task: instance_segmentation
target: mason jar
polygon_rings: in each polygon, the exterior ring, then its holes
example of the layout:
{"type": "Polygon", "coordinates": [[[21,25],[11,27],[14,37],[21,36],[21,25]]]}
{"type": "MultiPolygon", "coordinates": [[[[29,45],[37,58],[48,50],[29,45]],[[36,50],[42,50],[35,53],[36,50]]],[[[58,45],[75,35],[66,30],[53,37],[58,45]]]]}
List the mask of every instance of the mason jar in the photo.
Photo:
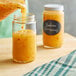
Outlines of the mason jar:
{"type": "Polygon", "coordinates": [[[35,15],[31,14],[28,14],[26,18],[23,18],[17,15],[14,16],[14,19],[12,23],[12,32],[13,46],[13,61],[21,63],[25,63],[30,62],[34,60],[35,60],[36,56],[36,51],[37,53],[36,48],[36,24],[35,15]]]}
{"type": "Polygon", "coordinates": [[[64,11],[64,6],[63,5],[55,4],[48,4],[44,6],[43,19],[43,44],[45,48],[58,48],[62,46],[63,42],[64,28],[64,13],[63,9],[64,11]]]}

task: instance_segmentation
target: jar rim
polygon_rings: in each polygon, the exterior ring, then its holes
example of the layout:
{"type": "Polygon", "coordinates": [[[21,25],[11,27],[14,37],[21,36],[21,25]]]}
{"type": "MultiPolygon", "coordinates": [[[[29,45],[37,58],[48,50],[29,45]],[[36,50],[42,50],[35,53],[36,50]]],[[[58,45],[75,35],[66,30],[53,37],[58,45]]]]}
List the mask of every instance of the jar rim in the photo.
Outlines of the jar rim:
{"type": "Polygon", "coordinates": [[[23,24],[29,22],[35,21],[35,15],[31,13],[29,13],[26,15],[27,16],[22,18],[22,16],[17,14],[14,15],[14,21],[17,23],[22,23],[23,24]]]}

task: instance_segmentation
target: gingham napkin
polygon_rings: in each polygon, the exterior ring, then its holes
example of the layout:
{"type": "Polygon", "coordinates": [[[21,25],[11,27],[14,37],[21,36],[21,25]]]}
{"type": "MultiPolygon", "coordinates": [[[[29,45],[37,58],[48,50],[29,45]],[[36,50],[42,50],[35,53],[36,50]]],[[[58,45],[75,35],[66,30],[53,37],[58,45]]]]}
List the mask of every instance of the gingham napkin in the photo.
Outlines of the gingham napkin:
{"type": "Polygon", "coordinates": [[[28,74],[23,75],[26,76],[76,76],[76,50],[67,55],[59,58],[50,62],[36,68],[32,71],[27,73],[28,74]]]}

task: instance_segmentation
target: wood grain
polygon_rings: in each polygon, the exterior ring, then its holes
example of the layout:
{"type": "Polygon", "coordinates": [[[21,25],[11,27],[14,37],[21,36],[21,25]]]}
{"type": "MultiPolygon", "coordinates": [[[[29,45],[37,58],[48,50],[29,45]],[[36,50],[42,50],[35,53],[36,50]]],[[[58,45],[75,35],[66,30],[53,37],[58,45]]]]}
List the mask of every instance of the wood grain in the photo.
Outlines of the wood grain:
{"type": "Polygon", "coordinates": [[[0,39],[0,76],[24,76],[22,75],[32,70],[38,66],[39,66],[45,63],[49,62],[54,59],[56,59],[67,54],[76,49],[76,38],[68,34],[64,34],[64,44],[61,48],[55,49],[47,49],[43,47],[42,42],[42,35],[38,35],[37,38],[37,57],[35,61],[30,63],[25,64],[21,64],[15,63],[12,61],[12,40],[13,39],[9,38],[0,39]]]}

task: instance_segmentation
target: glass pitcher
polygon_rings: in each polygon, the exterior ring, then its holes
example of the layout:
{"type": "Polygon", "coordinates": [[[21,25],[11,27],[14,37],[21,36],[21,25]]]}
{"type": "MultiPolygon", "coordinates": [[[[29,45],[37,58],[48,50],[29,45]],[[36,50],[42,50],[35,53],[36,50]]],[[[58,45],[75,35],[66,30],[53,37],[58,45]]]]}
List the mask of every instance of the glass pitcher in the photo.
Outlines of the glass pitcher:
{"type": "Polygon", "coordinates": [[[18,9],[26,8],[25,1],[23,0],[0,0],[0,21],[1,21],[7,17],[12,13],[18,9]]]}

